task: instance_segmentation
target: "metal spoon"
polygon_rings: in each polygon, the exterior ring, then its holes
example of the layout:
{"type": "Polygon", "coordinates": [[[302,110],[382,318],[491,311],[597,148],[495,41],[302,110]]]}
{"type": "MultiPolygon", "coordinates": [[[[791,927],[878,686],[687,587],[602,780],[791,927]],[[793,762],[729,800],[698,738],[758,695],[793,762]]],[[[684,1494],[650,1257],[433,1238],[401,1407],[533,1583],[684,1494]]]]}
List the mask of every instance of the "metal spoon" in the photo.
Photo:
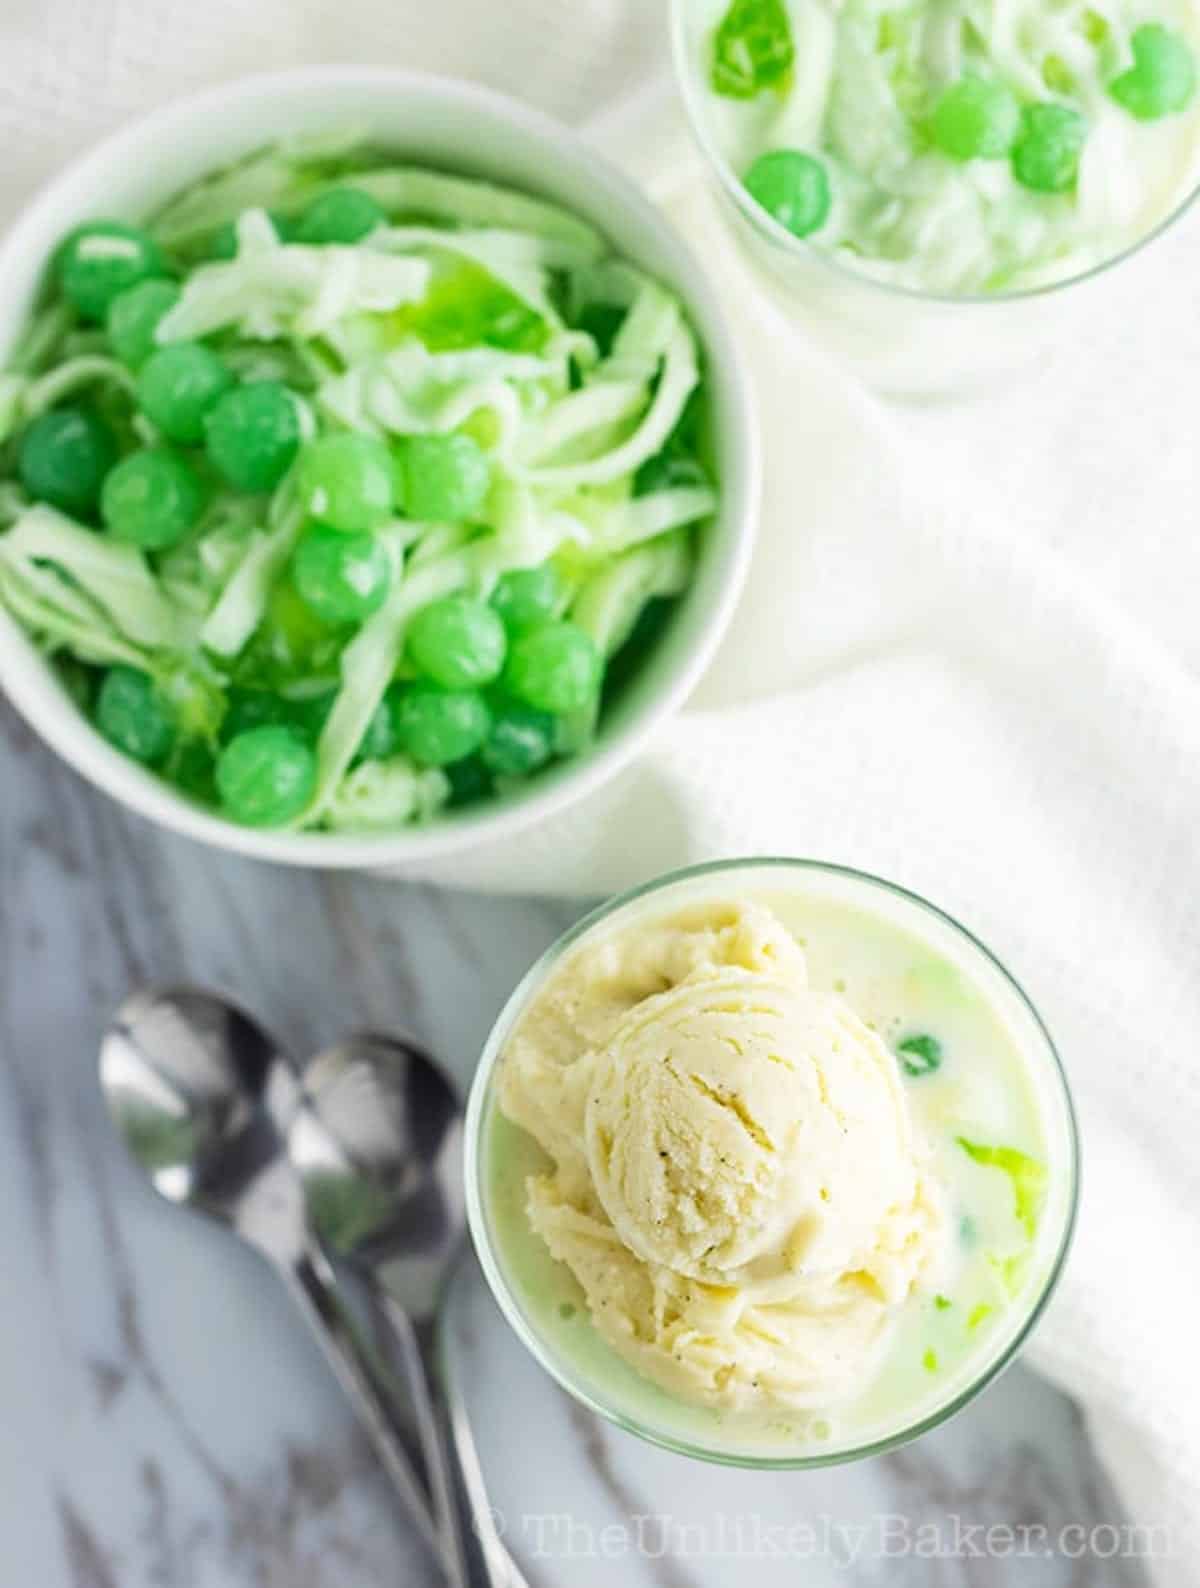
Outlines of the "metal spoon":
{"type": "Polygon", "coordinates": [[[131,1153],[159,1193],[173,1203],[194,1207],[231,1228],[275,1265],[306,1316],[338,1378],[353,1401],[380,1460],[428,1545],[442,1559],[441,1547],[408,1456],[374,1380],[370,1354],[339,1303],[331,1266],[310,1232],[303,1189],[287,1153],[287,1133],[302,1102],[297,1077],[270,1036],[243,1012],[203,990],[179,988],[137,992],[122,1005],[101,1044],[100,1077],[108,1111],[131,1153]]]}
{"type": "MultiPolygon", "coordinates": [[[[462,1108],[453,1084],[431,1055],[411,1042],[373,1034],[353,1036],[312,1061],[301,1075],[306,1104],[289,1133],[289,1149],[306,1188],[310,1220],[330,1249],[373,1277],[372,1294],[398,1341],[423,1444],[435,1507],[443,1528],[448,1557],[467,1582],[467,1544],[459,1519],[445,1439],[433,1406],[414,1327],[433,1322],[449,1282],[468,1255],[462,1173],[462,1108]]],[[[474,1535],[486,1577],[493,1587],[528,1588],[496,1530],[468,1419],[449,1374],[445,1383],[448,1418],[474,1535]]]]}

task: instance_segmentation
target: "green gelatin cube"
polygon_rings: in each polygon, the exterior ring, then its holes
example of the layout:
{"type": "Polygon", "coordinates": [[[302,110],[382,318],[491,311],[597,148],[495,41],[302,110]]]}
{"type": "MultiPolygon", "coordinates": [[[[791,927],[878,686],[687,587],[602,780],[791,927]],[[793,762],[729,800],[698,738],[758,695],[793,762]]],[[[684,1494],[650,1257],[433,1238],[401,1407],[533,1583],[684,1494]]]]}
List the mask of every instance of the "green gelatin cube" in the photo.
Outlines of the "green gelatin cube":
{"type": "Polygon", "coordinates": [[[1130,40],[1134,64],[1109,84],[1109,93],[1113,99],[1138,120],[1151,121],[1185,110],[1195,96],[1197,73],[1194,53],[1182,35],[1159,24],[1150,23],[1136,28],[1130,40]]]}
{"type": "Polygon", "coordinates": [[[714,33],[712,43],[710,82],[717,95],[749,100],[768,88],[785,93],[790,89],[795,59],[795,52],[789,15],[783,0],[733,0],[714,33]]]}
{"type": "Polygon", "coordinates": [[[1004,85],[969,73],[945,90],[935,106],[930,127],[931,136],[936,147],[951,158],[963,162],[975,159],[1004,159],[1009,153],[1020,129],[1020,107],[1015,97],[1004,85]]]}
{"type": "Polygon", "coordinates": [[[550,330],[545,319],[482,267],[469,262],[438,274],[422,302],[399,309],[386,318],[396,336],[415,335],[433,352],[462,350],[484,345],[511,351],[536,353],[543,348],[550,330]]]}
{"type": "Polygon", "coordinates": [[[1069,95],[1073,93],[1076,86],[1073,74],[1062,58],[1056,55],[1048,55],[1042,63],[1042,78],[1048,90],[1053,93],[1061,95],[1069,95]]]}
{"type": "Polygon", "coordinates": [[[901,1065],[907,1075],[914,1078],[929,1074],[940,1068],[943,1057],[943,1049],[938,1039],[926,1033],[921,1033],[906,1038],[897,1045],[897,1051],[901,1058],[901,1065]]]}
{"type": "Polygon", "coordinates": [[[1063,104],[1045,102],[1026,107],[1023,112],[1020,131],[1012,150],[1013,173],[1019,183],[1033,191],[1051,194],[1072,192],[1076,184],[1080,158],[1087,134],[1087,123],[1079,112],[1063,104]]]}

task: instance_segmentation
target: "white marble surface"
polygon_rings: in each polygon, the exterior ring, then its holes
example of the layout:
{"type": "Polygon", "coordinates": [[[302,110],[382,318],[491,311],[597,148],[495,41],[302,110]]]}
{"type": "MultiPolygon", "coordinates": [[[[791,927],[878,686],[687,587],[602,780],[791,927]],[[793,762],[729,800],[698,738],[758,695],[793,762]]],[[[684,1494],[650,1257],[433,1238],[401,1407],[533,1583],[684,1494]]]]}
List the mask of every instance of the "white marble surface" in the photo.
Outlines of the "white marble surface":
{"type": "MultiPolygon", "coordinates": [[[[397,1512],[343,1401],[272,1276],[221,1232],[155,1201],[113,1144],[94,1084],[96,1042],[106,1016],[132,984],[185,978],[215,985],[253,1007],[299,1053],[356,1023],[408,1028],[439,1051],[465,1083],[492,1015],[520,972],[577,911],[568,905],[482,899],[369,880],[276,871],[203,850],[159,833],[79,784],[0,703],[0,1248],[5,1254],[5,1302],[0,1311],[0,1534],[5,1542],[1,1581],[26,1588],[326,1588],[437,1581],[397,1512]]],[[[1094,1463],[1074,1407],[1018,1368],[948,1428],[887,1459],[813,1475],[776,1478],[698,1467],[600,1427],[565,1401],[522,1353],[480,1287],[452,1320],[496,1505],[534,1588],[618,1583],[713,1588],[735,1583],[1010,1585],[1110,1588],[1143,1582],[1137,1563],[1054,1554],[1062,1528],[1121,1522],[1121,1508],[1094,1463]],[[960,1525],[1047,1526],[1050,1553],[978,1555],[980,1534],[955,1535],[960,1525]],[[881,1553],[923,1522],[938,1559],[881,1553]]]]}

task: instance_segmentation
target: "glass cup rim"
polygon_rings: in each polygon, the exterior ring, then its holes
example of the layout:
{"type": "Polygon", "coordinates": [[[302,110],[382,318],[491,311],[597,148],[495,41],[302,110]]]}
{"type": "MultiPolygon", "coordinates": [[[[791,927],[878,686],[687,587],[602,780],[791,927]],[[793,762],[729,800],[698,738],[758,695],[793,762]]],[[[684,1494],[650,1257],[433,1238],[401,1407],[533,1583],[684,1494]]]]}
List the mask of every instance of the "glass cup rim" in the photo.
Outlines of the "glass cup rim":
{"type": "Polygon", "coordinates": [[[910,889],[857,867],[802,856],[729,857],[678,868],[614,895],[591,910],[546,948],[518,983],[492,1024],[471,1086],[465,1119],[464,1172],[468,1228],[489,1288],[510,1328],[546,1373],[575,1400],[606,1421],[652,1445],[711,1464],[755,1470],[816,1470],[885,1454],[920,1437],[951,1419],[1000,1377],[1022,1351],[1051,1301],[1066,1263],[1076,1227],[1080,1192],[1080,1137],[1074,1101],[1061,1056],[1041,1016],[1024,989],[993,951],[951,914],[910,889]],[[642,899],[705,876],[751,871],[796,870],[828,875],[879,888],[924,911],[959,935],[992,966],[1032,1021],[1048,1055],[1065,1116],[1070,1183],[1059,1243],[1040,1287],[1020,1325],[993,1359],[952,1397],[915,1422],[867,1443],[829,1452],[781,1456],[721,1451],[651,1426],[605,1402],[574,1378],[528,1319],[496,1256],[482,1190],[482,1133],[492,1099],[495,1070],[507,1036],[532,993],[566,952],[604,921],[642,899]]]}
{"type": "Polygon", "coordinates": [[[1175,226],[1200,200],[1200,180],[1196,181],[1175,206],[1152,227],[1121,250],[1060,279],[1030,287],[987,293],[946,293],[885,281],[853,268],[832,255],[789,232],[753,200],[708,131],[700,106],[700,90],[689,64],[686,26],[687,9],[695,0],[670,0],[671,14],[670,28],[674,78],[692,139],[715,174],[723,191],[744,219],[771,244],[796,258],[826,271],[832,278],[905,301],[942,307],[1022,304],[1049,299],[1073,287],[1098,279],[1141,252],[1175,226]]]}

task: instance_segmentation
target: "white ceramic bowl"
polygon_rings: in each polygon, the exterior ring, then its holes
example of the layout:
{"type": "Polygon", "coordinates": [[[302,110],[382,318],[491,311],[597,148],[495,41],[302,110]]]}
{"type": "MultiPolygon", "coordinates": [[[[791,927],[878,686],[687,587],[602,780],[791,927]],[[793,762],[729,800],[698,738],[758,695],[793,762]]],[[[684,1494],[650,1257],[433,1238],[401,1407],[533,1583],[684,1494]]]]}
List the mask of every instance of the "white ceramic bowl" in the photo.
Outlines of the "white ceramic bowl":
{"type": "Polygon", "coordinates": [[[0,611],[0,682],[28,722],[78,771],[113,797],[168,828],[219,847],[287,864],[345,868],[400,868],[511,836],[587,795],[626,766],[659,724],[681,706],[707,666],[730,617],[748,564],[761,482],[748,379],[716,296],[698,260],[622,172],[560,124],[518,103],[472,85],[389,69],[332,66],[244,79],[171,106],[126,128],[65,170],[26,210],[0,246],[0,369],[27,319],[48,260],[60,239],[79,221],[100,216],[137,219],[204,174],[282,136],[350,126],[399,155],[522,187],[558,201],[600,226],[618,251],[669,283],[682,296],[705,350],[723,502],[707,535],[696,577],[651,656],[614,705],[593,748],[543,775],[527,791],[440,819],[429,826],[376,835],[294,834],[243,828],[198,807],[107,744],[80,714],[20,628],[0,611]]]}

